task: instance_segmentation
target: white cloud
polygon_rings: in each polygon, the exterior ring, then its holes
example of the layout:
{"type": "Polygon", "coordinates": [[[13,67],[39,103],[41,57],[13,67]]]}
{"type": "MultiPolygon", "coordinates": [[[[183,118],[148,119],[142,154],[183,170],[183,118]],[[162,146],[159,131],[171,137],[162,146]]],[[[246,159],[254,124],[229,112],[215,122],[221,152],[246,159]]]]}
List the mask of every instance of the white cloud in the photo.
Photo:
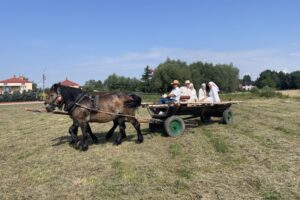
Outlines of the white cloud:
{"type": "Polygon", "coordinates": [[[258,76],[260,72],[266,69],[289,72],[300,69],[300,52],[285,52],[275,49],[261,49],[238,51],[227,51],[205,50],[197,50],[174,48],[154,48],[144,52],[134,52],[126,53],[120,56],[108,57],[90,58],[85,60],[81,63],[76,65],[77,71],[81,71],[82,67],[92,75],[98,74],[98,79],[105,79],[109,74],[116,73],[119,75],[134,77],[139,77],[143,72],[143,68],[147,65],[155,67],[162,62],[168,57],[172,59],[179,59],[191,63],[196,61],[209,62],[216,64],[219,63],[232,63],[240,69],[240,75],[250,74],[254,79],[258,76]]]}

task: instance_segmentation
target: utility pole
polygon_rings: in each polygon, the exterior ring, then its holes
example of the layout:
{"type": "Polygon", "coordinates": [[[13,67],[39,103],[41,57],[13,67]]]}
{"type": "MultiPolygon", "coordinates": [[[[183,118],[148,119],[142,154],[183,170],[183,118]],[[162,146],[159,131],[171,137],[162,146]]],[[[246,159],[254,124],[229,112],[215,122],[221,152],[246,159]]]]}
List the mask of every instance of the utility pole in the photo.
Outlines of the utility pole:
{"type": "Polygon", "coordinates": [[[45,71],[44,69],[42,77],[43,85],[43,100],[45,97],[45,82],[46,78],[45,71]]]}

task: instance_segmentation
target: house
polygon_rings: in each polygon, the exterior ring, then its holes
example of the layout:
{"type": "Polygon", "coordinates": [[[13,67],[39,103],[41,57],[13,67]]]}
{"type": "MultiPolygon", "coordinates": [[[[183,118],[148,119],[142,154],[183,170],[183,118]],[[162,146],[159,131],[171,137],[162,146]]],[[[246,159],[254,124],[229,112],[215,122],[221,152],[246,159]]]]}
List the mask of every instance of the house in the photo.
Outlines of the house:
{"type": "Polygon", "coordinates": [[[69,87],[79,88],[81,86],[79,84],[70,80],[69,81],[67,77],[65,80],[60,82],[61,85],[69,87]]]}
{"type": "Polygon", "coordinates": [[[254,86],[252,85],[245,85],[241,87],[243,88],[241,89],[248,91],[252,90],[254,86]]]}
{"type": "Polygon", "coordinates": [[[29,81],[22,76],[16,77],[14,74],[14,76],[8,79],[0,81],[0,94],[4,94],[4,92],[7,92],[11,94],[16,91],[18,91],[21,93],[23,93],[23,91],[27,91],[32,90],[32,82],[29,81]]]}

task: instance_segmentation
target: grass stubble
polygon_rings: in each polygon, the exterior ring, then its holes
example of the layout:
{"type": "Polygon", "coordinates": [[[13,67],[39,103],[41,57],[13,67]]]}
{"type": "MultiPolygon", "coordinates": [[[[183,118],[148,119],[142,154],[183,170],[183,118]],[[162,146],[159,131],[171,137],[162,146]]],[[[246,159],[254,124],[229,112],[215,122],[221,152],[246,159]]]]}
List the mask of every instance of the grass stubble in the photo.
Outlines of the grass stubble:
{"type": "MultiPolygon", "coordinates": [[[[187,129],[184,135],[179,138],[165,137],[158,133],[150,134],[146,123],[141,125],[145,140],[143,144],[135,144],[136,134],[131,125],[127,125],[128,138],[119,146],[113,146],[114,137],[111,141],[105,141],[104,136],[113,124],[92,124],[92,129],[100,139],[100,144],[95,145],[90,141],[90,149],[86,152],[79,152],[68,145],[69,137],[67,131],[71,122],[68,117],[43,113],[37,114],[23,111],[28,105],[0,106],[0,199],[175,199],[300,199],[299,187],[300,173],[300,121],[300,100],[290,98],[276,99],[251,99],[232,107],[234,114],[234,124],[230,126],[218,123],[202,124],[197,128],[187,129]]],[[[138,116],[149,117],[142,107],[138,112],[138,116]]],[[[41,104],[30,106],[40,108],[41,104]]]]}

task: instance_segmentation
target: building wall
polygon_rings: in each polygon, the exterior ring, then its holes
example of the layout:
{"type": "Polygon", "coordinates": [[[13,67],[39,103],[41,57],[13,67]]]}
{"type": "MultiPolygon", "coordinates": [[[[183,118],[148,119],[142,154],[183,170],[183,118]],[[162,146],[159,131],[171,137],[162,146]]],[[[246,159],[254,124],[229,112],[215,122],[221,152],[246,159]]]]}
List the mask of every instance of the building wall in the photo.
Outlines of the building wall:
{"type": "Polygon", "coordinates": [[[23,84],[19,83],[10,83],[6,84],[0,83],[0,94],[3,94],[5,91],[4,87],[8,87],[10,88],[10,92],[13,93],[15,91],[20,91],[18,92],[23,93],[23,91],[27,91],[32,90],[32,83],[27,83],[23,84]]]}

